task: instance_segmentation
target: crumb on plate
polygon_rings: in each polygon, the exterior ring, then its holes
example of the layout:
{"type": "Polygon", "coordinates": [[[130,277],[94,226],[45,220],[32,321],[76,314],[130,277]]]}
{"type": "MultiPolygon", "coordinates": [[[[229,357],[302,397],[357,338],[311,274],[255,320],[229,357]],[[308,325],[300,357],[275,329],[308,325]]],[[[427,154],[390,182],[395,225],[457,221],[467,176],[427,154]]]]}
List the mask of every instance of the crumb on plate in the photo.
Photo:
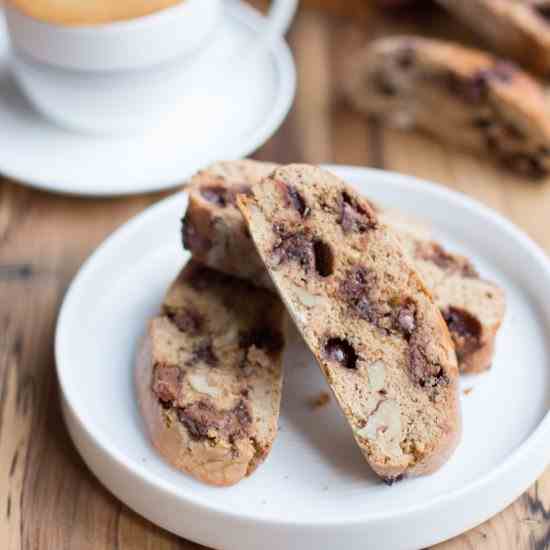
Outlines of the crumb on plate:
{"type": "Polygon", "coordinates": [[[318,395],[314,397],[309,400],[309,404],[312,409],[315,409],[320,408],[326,405],[330,402],[330,396],[327,392],[323,391],[318,394],[318,395]]]}

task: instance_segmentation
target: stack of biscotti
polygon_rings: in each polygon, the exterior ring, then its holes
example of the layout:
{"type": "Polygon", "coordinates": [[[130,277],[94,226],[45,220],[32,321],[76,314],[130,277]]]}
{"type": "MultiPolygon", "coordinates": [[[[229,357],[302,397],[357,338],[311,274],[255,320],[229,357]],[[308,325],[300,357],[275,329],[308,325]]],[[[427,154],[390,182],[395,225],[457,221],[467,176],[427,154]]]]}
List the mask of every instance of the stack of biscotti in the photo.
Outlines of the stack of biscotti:
{"type": "Polygon", "coordinates": [[[187,186],[190,199],[182,227],[183,242],[194,256],[170,288],[158,316],[152,320],[139,357],[136,379],[141,408],[152,443],[169,463],[209,484],[230,485],[250,474],[267,456],[276,435],[281,395],[286,312],[290,314],[319,365],[348,422],[354,438],[369,465],[388,485],[406,476],[432,473],[449,458],[459,441],[461,421],[459,398],[457,353],[464,371],[484,370],[490,363],[495,335],[504,313],[503,293],[494,285],[480,279],[468,259],[447,252],[431,239],[429,228],[398,212],[379,208],[327,171],[307,165],[278,166],[250,161],[237,161],[217,164],[197,174],[187,186]]]}
{"type": "MultiPolygon", "coordinates": [[[[396,231],[407,254],[412,258],[415,267],[432,293],[446,321],[456,348],[461,372],[479,372],[488,368],[491,363],[496,335],[504,316],[505,304],[503,291],[495,284],[480,278],[470,261],[458,255],[449,253],[440,245],[432,240],[429,228],[395,210],[377,210],[379,218],[396,231]]],[[[264,264],[256,251],[247,227],[234,201],[239,191],[249,195],[253,186],[275,170],[274,164],[244,160],[217,163],[195,175],[187,187],[189,203],[182,225],[183,246],[190,251],[195,259],[215,269],[249,280],[260,287],[273,288],[264,264]]],[[[299,198],[290,196],[289,200],[300,207],[299,198]]]]}

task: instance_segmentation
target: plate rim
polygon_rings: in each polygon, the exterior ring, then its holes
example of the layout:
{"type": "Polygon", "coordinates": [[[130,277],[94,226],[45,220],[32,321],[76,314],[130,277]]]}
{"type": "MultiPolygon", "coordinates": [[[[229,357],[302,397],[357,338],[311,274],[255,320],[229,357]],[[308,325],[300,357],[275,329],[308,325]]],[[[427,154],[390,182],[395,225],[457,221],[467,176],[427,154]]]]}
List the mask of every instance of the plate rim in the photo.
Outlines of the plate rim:
{"type": "MultiPolygon", "coordinates": [[[[497,466],[482,476],[467,483],[462,487],[434,497],[425,502],[404,507],[394,507],[388,511],[363,515],[359,512],[350,518],[341,518],[332,521],[326,517],[302,520],[298,517],[291,521],[275,517],[216,508],[215,502],[208,505],[193,500],[192,495],[184,495],[164,479],[148,472],[142,463],[109,446],[102,438],[101,430],[99,435],[88,426],[71,399],[64,382],[62,362],[62,350],[64,334],[66,330],[64,321],[82,285],[93,270],[98,257],[113,244],[123,240],[140,226],[147,223],[172,202],[182,200],[182,212],[186,202],[186,194],[182,191],[165,198],[136,215],[108,236],[81,266],[65,295],[58,317],[55,334],[55,350],[56,370],[63,397],[78,422],[101,450],[122,467],[131,471],[133,475],[193,507],[239,521],[251,521],[268,526],[326,528],[364,526],[374,522],[387,522],[433,511],[443,506],[453,506],[462,499],[468,499],[484,493],[486,489],[499,481],[504,476],[518,470],[527,459],[532,468],[529,483],[523,483],[520,491],[508,498],[507,505],[516,498],[538,477],[550,460],[546,451],[544,458],[539,458],[541,449],[550,449],[550,411],[548,411],[524,441],[497,466]]],[[[465,194],[416,177],[378,169],[344,165],[328,164],[322,166],[345,179],[349,177],[378,178],[392,180],[392,184],[404,190],[413,186],[422,193],[433,194],[457,206],[473,210],[485,219],[489,219],[517,243],[524,247],[550,279],[550,260],[539,246],[522,230],[497,212],[465,194]]],[[[482,521],[497,513],[492,510],[482,521]]]]}
{"type": "MultiPolygon", "coordinates": [[[[235,160],[249,155],[263,145],[280,127],[286,118],[293,104],[296,92],[297,82],[296,68],[291,50],[285,39],[282,35],[274,39],[267,49],[272,60],[274,72],[278,75],[278,86],[273,105],[266,111],[267,115],[244,139],[244,146],[239,147],[226,160],[235,160]]],[[[27,173],[23,170],[10,168],[9,163],[0,151],[0,173],[21,185],[46,191],[65,196],[98,197],[122,197],[156,192],[172,189],[180,185],[187,175],[183,171],[181,176],[164,178],[164,180],[148,179],[137,181],[120,189],[114,189],[112,184],[108,190],[94,187],[77,189],[78,182],[39,176],[27,173]]],[[[239,0],[228,2],[226,7],[233,18],[257,33],[266,22],[265,16],[254,7],[239,0]]],[[[64,129],[76,139],[89,139],[90,135],[64,129]]],[[[4,58],[4,64],[9,54],[9,44],[6,50],[0,53],[0,58],[4,58]]],[[[56,126],[54,122],[45,119],[44,124],[56,126]]],[[[44,117],[32,109],[36,117],[44,117]]],[[[0,32],[8,32],[0,26],[0,32]]],[[[3,11],[0,7],[0,17],[3,11]]]]}

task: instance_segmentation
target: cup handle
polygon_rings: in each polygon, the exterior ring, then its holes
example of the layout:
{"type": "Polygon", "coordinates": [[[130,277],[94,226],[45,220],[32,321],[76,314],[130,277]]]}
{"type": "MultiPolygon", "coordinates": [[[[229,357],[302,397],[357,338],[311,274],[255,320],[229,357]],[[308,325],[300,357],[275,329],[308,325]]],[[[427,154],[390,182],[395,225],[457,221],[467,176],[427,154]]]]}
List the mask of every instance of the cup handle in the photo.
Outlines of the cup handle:
{"type": "Polygon", "coordinates": [[[267,31],[271,37],[281,36],[285,34],[289,27],[295,14],[298,4],[298,0],[273,0],[267,18],[267,31]]]}
{"type": "MultiPolygon", "coordinates": [[[[300,0],[271,0],[271,5],[268,13],[263,19],[260,37],[246,43],[240,43],[234,47],[230,47],[222,52],[217,52],[217,59],[207,64],[195,64],[190,82],[200,82],[204,84],[204,80],[208,78],[215,78],[218,82],[223,72],[226,86],[231,82],[239,80],[246,71],[250,63],[254,62],[260,55],[272,46],[274,42],[282,37],[288,29],[292,21],[300,0]],[[215,70],[211,69],[214,65],[215,70]]],[[[246,4],[243,0],[223,0],[222,4],[235,5],[246,4]]],[[[218,89],[213,83],[212,90],[218,89]]],[[[188,86],[186,91],[191,92],[188,86]]]]}
{"type": "MultiPolygon", "coordinates": [[[[216,74],[218,78],[221,71],[225,70],[230,73],[226,80],[236,79],[241,76],[241,73],[246,70],[248,64],[252,62],[267,49],[269,49],[276,40],[281,38],[287,31],[292,21],[298,6],[300,0],[272,0],[268,14],[264,18],[264,24],[258,39],[254,40],[254,43],[249,43],[245,45],[241,44],[235,49],[230,48],[222,53],[216,63],[216,74]]],[[[241,4],[243,0],[224,0],[228,4],[241,4]]],[[[201,69],[208,73],[208,68],[204,67],[201,69]]],[[[199,76],[195,80],[200,81],[199,76]]]]}

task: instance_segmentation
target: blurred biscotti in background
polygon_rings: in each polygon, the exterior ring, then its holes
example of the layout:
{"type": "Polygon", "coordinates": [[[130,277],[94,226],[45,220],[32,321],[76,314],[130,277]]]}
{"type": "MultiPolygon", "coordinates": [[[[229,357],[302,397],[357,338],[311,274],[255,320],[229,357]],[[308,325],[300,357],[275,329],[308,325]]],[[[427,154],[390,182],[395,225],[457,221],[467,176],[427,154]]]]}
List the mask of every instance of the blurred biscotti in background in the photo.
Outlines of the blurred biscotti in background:
{"type": "Polygon", "coordinates": [[[499,59],[490,54],[445,41],[420,38],[416,36],[394,36],[373,41],[353,56],[346,82],[349,99],[358,110],[378,117],[384,122],[398,127],[423,129],[440,140],[492,158],[508,169],[535,178],[545,177],[550,169],[550,119],[541,85],[517,66],[499,59]]]}
{"type": "Polygon", "coordinates": [[[431,0],[340,0],[302,0],[301,3],[304,7],[323,9],[341,15],[353,15],[366,12],[370,7],[393,8],[416,7],[422,5],[429,5],[431,0]]]}
{"type": "Polygon", "coordinates": [[[477,32],[486,44],[500,54],[515,60],[536,72],[548,76],[550,72],[550,0],[437,0],[439,4],[445,7],[451,14],[455,15],[467,25],[477,32]]]}
{"type": "Polygon", "coordinates": [[[338,95],[342,95],[354,109],[391,126],[426,132],[440,142],[487,159],[508,173],[539,180],[547,177],[550,167],[550,109],[546,98],[544,77],[550,76],[550,0],[353,0],[346,2],[331,0],[301,0],[304,8],[323,8],[328,17],[341,16],[337,40],[341,52],[337,65],[338,95]]]}

